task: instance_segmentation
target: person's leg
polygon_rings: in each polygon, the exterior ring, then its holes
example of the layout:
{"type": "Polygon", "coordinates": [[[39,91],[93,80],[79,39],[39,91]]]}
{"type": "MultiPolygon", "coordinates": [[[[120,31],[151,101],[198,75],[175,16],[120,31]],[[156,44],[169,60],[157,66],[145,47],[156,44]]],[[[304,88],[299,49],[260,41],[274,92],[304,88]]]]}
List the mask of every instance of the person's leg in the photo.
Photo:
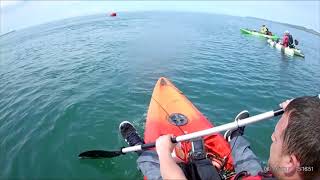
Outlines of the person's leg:
{"type": "MultiPolygon", "coordinates": [[[[230,130],[225,133],[225,137],[228,141],[232,150],[232,156],[234,163],[236,173],[240,173],[242,171],[246,171],[252,175],[257,175],[262,169],[260,162],[260,161],[253,152],[250,147],[250,143],[242,136],[244,132],[245,127],[241,127],[235,130],[230,130]]],[[[249,117],[249,112],[247,111],[242,111],[236,116],[235,121],[241,121],[241,119],[244,119],[249,117]]]]}
{"type": "Polygon", "coordinates": [[[251,149],[250,147],[250,143],[242,136],[238,136],[233,138],[232,138],[230,142],[230,146],[233,147],[232,152],[232,156],[234,163],[236,173],[238,173],[242,171],[246,171],[252,175],[257,175],[258,173],[263,171],[260,161],[251,149]]]}
{"type": "MultiPolygon", "coordinates": [[[[140,137],[136,130],[136,129],[131,123],[127,121],[124,121],[120,123],[119,127],[119,131],[123,138],[128,144],[129,146],[133,146],[137,145],[144,144],[144,140],[140,137]]],[[[135,152],[139,155],[143,152],[139,151],[137,152],[135,152]]]]}
{"type": "Polygon", "coordinates": [[[157,180],[162,179],[160,171],[160,164],[158,156],[156,151],[148,150],[149,151],[145,151],[138,157],[137,162],[138,167],[145,177],[150,180],[157,180]]]}
{"type": "MultiPolygon", "coordinates": [[[[154,180],[163,179],[161,178],[160,169],[160,165],[158,156],[156,152],[157,151],[150,150],[146,150],[148,151],[140,151],[136,153],[139,155],[137,162],[138,167],[146,178],[150,180],[154,180]]],[[[123,121],[119,126],[119,129],[120,133],[129,146],[139,145],[144,143],[143,139],[140,137],[135,128],[131,123],[127,121],[123,121]]]]}

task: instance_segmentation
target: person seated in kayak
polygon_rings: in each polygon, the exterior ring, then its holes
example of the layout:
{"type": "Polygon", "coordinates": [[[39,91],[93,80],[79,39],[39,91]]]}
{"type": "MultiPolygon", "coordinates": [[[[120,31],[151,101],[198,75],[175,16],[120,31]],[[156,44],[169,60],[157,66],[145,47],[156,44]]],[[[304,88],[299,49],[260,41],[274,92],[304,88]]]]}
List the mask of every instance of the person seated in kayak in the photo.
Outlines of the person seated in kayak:
{"type": "Polygon", "coordinates": [[[293,38],[291,34],[290,35],[289,31],[285,31],[284,34],[282,42],[282,45],[285,47],[295,48],[293,38]]]}
{"type": "MultiPolygon", "coordinates": [[[[243,136],[245,127],[241,127],[237,129],[228,131],[225,134],[226,139],[228,140],[232,149],[232,156],[234,163],[236,175],[233,178],[234,180],[239,179],[245,180],[256,179],[293,179],[297,180],[302,179],[320,179],[320,131],[320,96],[314,97],[306,96],[282,103],[281,105],[284,110],[284,113],[276,125],[271,137],[272,141],[270,149],[270,155],[268,163],[268,168],[263,169],[258,159],[251,149],[250,144],[243,136]]],[[[175,146],[171,141],[171,135],[165,135],[159,137],[156,142],[156,152],[150,150],[142,152],[138,152],[139,157],[137,161],[138,167],[148,179],[199,179],[199,174],[206,177],[205,179],[223,179],[220,172],[208,164],[203,164],[196,171],[190,172],[196,174],[192,176],[187,175],[177,164],[172,157],[171,153],[175,146]],[[206,166],[210,167],[213,172],[210,174],[206,166]]],[[[139,144],[143,144],[143,141],[137,133],[133,125],[128,122],[124,122],[120,124],[120,130],[123,137],[128,143],[131,146],[139,144]]],[[[244,118],[249,117],[248,111],[243,111],[234,119],[240,121],[244,118]]]]}
{"type": "Polygon", "coordinates": [[[267,31],[267,33],[266,34],[270,36],[272,36],[273,35],[271,31],[267,31]]]}
{"type": "Polygon", "coordinates": [[[268,30],[269,31],[267,27],[265,26],[267,25],[262,25],[261,30],[260,28],[260,33],[265,34],[267,34],[268,30]]]}
{"type": "MultiPolygon", "coordinates": [[[[147,178],[152,180],[157,179],[184,179],[188,176],[188,179],[211,179],[218,180],[222,178],[218,171],[222,168],[220,165],[212,161],[205,158],[200,160],[195,161],[194,158],[194,163],[186,164],[182,163],[178,165],[175,160],[171,157],[171,153],[176,144],[170,144],[158,145],[163,143],[161,142],[171,138],[170,134],[165,136],[161,136],[156,140],[157,146],[156,151],[152,150],[142,151],[137,151],[138,157],[137,161],[138,167],[147,178]],[[165,171],[163,168],[170,169],[170,172],[165,171]],[[171,172],[175,172],[172,175],[171,172]]],[[[123,121],[119,126],[119,130],[122,136],[129,146],[139,145],[144,143],[143,139],[139,135],[133,125],[127,121],[123,121]]]]}

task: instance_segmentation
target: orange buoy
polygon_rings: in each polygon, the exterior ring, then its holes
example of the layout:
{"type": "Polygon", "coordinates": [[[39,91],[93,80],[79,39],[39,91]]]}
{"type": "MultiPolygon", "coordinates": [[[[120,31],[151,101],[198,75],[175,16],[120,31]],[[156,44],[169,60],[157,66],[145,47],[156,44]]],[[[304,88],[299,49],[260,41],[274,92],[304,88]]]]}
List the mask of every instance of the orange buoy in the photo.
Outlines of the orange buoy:
{"type": "Polygon", "coordinates": [[[118,15],[114,12],[109,15],[112,17],[114,17],[118,15]]]}

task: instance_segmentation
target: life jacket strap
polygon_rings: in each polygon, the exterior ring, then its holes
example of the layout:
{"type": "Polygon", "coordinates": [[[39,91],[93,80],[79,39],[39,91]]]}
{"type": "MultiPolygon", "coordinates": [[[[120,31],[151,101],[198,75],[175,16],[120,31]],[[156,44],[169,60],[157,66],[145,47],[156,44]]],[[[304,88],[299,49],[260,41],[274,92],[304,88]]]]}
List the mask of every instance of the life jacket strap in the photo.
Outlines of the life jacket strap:
{"type": "Polygon", "coordinates": [[[187,164],[179,164],[187,178],[187,179],[198,180],[221,180],[223,179],[220,175],[217,169],[214,167],[209,159],[202,159],[204,160],[199,160],[191,162],[187,164]]]}

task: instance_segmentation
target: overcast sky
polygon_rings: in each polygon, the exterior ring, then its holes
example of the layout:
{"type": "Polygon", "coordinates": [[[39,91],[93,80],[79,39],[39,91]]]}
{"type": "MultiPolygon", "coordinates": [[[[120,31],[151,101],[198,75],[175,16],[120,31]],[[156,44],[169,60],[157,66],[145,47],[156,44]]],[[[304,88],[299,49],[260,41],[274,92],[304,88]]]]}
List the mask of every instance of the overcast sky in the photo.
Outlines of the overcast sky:
{"type": "Polygon", "coordinates": [[[302,26],[313,29],[320,32],[320,1],[228,1],[224,2],[220,1],[90,1],[23,1],[1,0],[1,34],[2,34],[11,30],[19,29],[56,20],[77,16],[101,13],[108,13],[113,11],[117,12],[130,11],[150,11],[154,10],[161,11],[181,11],[204,12],[242,16],[250,16],[288,23],[302,26]]]}

